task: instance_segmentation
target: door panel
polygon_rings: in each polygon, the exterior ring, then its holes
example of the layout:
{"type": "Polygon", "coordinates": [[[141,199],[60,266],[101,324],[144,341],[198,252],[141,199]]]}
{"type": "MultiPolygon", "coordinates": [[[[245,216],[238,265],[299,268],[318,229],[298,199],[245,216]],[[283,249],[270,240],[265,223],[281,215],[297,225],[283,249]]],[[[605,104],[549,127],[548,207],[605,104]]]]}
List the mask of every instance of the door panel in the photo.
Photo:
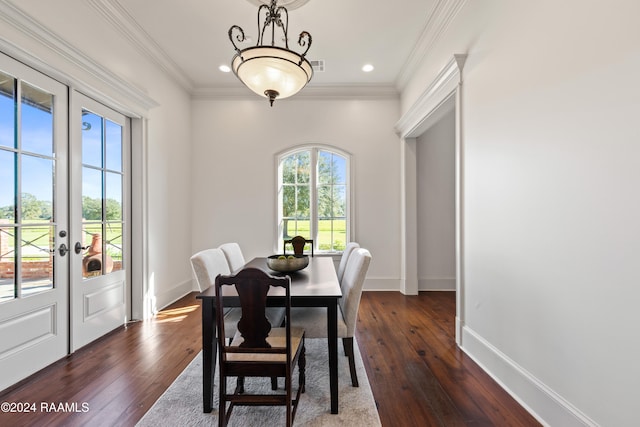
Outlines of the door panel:
{"type": "Polygon", "coordinates": [[[127,285],[128,225],[126,221],[128,177],[125,173],[129,160],[129,120],[125,117],[83,95],[74,93],[72,101],[71,172],[70,203],[71,231],[74,250],[71,261],[71,347],[74,351],[126,322],[129,289],[127,285]]]}
{"type": "Polygon", "coordinates": [[[67,87],[5,56],[0,53],[0,391],[68,354],[68,280],[69,276],[67,251],[58,249],[68,247],[67,182],[68,118],[67,87]]]}

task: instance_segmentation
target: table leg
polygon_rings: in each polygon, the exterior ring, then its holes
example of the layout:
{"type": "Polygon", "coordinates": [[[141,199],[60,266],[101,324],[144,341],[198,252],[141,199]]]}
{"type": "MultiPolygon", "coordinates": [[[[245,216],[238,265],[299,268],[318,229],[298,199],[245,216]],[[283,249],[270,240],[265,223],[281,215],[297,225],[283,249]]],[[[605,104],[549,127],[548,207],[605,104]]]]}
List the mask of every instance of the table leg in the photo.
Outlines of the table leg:
{"type": "Polygon", "coordinates": [[[215,305],[213,299],[202,299],[202,333],[203,373],[203,412],[208,413],[212,412],[214,391],[213,392],[215,370],[217,354],[217,342],[215,330],[215,305]]]}
{"type": "Polygon", "coordinates": [[[338,345],[337,322],[337,304],[335,301],[327,307],[328,346],[329,358],[330,382],[331,410],[332,414],[338,414],[338,345]]]}

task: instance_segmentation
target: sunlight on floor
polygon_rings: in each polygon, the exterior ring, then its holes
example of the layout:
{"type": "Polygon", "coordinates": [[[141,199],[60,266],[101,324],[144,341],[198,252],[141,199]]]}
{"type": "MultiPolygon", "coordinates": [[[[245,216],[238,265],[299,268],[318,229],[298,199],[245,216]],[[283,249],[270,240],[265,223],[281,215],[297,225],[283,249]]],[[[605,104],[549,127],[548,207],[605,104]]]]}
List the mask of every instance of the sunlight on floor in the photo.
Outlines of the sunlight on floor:
{"type": "Polygon", "coordinates": [[[190,305],[192,306],[181,307],[183,308],[161,310],[157,314],[153,320],[154,323],[172,323],[179,322],[183,320],[191,313],[199,308],[199,305],[190,305]]]}

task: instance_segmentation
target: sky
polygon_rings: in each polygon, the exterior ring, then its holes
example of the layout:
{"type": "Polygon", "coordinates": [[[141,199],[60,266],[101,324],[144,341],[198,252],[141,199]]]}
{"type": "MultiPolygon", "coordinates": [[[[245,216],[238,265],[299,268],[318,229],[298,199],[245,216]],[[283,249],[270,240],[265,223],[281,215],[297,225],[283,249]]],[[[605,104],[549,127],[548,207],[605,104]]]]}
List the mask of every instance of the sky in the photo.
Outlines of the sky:
{"type": "MultiPolygon", "coordinates": [[[[22,168],[22,192],[32,194],[40,200],[52,201],[53,173],[55,155],[53,145],[53,126],[51,110],[47,111],[48,107],[38,108],[23,102],[21,106],[21,124],[20,147],[25,153],[21,156],[22,168]]],[[[99,169],[102,168],[102,136],[104,124],[106,154],[105,159],[105,167],[119,173],[122,169],[122,127],[90,112],[85,111],[83,115],[82,151],[83,173],[82,194],[94,198],[102,198],[102,175],[99,169]]],[[[15,148],[15,113],[14,98],[0,92],[0,207],[14,204],[15,180],[15,153],[6,148],[15,148]]],[[[121,201],[122,180],[120,174],[107,172],[107,197],[121,201]]]]}

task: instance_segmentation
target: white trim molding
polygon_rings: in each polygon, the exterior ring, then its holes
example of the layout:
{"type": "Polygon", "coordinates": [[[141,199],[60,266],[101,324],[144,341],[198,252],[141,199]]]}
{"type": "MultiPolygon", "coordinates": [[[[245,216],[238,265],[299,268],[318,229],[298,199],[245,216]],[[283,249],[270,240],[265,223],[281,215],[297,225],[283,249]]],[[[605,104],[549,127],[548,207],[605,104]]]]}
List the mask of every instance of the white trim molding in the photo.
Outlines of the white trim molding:
{"type": "Polygon", "coordinates": [[[400,119],[397,123],[395,127],[396,132],[403,138],[414,138],[420,135],[435,122],[433,115],[437,113],[440,105],[444,104],[447,100],[456,90],[462,82],[462,71],[467,55],[465,54],[455,54],[411,107],[400,119]]]}
{"type": "MultiPolygon", "coordinates": [[[[291,100],[343,99],[347,99],[351,100],[356,99],[375,100],[386,99],[399,99],[400,95],[396,88],[390,85],[380,84],[338,85],[317,85],[310,83],[291,100]]],[[[248,100],[255,100],[257,95],[238,82],[237,87],[202,87],[194,89],[192,93],[192,99],[197,100],[227,100],[231,99],[248,100]]],[[[288,100],[281,100],[277,102],[285,102],[288,100]]]]}
{"type": "Polygon", "coordinates": [[[187,76],[180,66],[173,61],[169,56],[158,44],[137,22],[118,1],[110,0],[89,0],[88,4],[94,8],[108,22],[139,52],[148,58],[153,62],[168,76],[188,92],[193,91],[194,83],[187,76]]]}
{"type": "Polygon", "coordinates": [[[397,87],[401,90],[405,87],[410,78],[415,74],[421,60],[426,57],[434,44],[440,38],[457,15],[460,10],[462,10],[467,0],[438,0],[431,14],[427,20],[419,40],[403,66],[401,72],[396,81],[397,87]]]}
{"type": "Polygon", "coordinates": [[[464,345],[461,349],[467,354],[505,390],[529,412],[544,425],[570,427],[598,426],[598,424],[580,411],[529,372],[515,362],[466,325],[462,331],[464,345]],[[535,402],[535,410],[525,402],[535,402]]]}

